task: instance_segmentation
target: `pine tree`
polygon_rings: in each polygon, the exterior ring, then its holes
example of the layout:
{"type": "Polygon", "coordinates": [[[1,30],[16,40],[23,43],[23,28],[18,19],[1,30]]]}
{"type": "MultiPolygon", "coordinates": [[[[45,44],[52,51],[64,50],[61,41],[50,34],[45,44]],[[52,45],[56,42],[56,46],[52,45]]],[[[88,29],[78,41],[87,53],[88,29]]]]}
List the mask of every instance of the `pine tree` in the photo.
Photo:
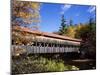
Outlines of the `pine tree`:
{"type": "Polygon", "coordinates": [[[61,26],[59,30],[59,34],[61,35],[65,35],[66,33],[67,28],[66,21],[64,17],[64,15],[62,15],[61,24],[61,26]]]}
{"type": "Polygon", "coordinates": [[[71,18],[69,21],[69,25],[72,26],[73,26],[73,20],[71,18]]]}

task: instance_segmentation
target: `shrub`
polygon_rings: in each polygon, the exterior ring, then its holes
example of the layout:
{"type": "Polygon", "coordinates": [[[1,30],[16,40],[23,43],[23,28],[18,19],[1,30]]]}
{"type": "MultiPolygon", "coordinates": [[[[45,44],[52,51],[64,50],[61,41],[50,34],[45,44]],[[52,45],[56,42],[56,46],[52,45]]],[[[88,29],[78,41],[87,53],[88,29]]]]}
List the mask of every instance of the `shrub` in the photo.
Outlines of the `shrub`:
{"type": "Polygon", "coordinates": [[[49,59],[41,57],[39,57],[36,59],[34,59],[34,56],[29,56],[31,57],[28,57],[22,60],[21,58],[21,60],[16,62],[17,61],[12,61],[12,73],[15,74],[31,73],[32,73],[36,72],[34,73],[39,72],[53,72],[62,71],[75,70],[79,70],[77,67],[69,65],[64,65],[64,62],[62,60],[58,61],[57,60],[49,59]]]}

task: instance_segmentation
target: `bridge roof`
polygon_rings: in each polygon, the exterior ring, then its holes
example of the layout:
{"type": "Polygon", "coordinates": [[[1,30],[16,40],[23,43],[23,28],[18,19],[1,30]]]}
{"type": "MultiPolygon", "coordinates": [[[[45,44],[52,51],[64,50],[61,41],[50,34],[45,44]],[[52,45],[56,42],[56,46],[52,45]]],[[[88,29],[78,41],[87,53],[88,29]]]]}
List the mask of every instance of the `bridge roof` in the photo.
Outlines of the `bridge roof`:
{"type": "Polygon", "coordinates": [[[56,38],[59,39],[72,41],[77,42],[81,42],[81,39],[70,38],[70,37],[59,35],[51,33],[38,31],[30,29],[31,28],[28,28],[20,26],[14,26],[13,25],[12,30],[15,30],[27,32],[33,34],[40,35],[48,37],[56,38]]]}

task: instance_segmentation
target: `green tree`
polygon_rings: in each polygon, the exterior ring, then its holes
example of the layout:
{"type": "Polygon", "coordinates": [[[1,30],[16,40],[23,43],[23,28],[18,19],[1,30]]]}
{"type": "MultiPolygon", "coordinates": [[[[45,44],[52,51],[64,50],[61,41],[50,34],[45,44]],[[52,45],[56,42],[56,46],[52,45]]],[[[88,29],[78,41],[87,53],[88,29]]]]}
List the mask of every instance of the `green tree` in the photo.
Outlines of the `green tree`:
{"type": "Polygon", "coordinates": [[[85,53],[85,56],[91,58],[95,58],[96,56],[95,57],[96,53],[96,25],[95,20],[94,20],[91,18],[90,18],[88,23],[86,25],[82,25],[79,27],[80,26],[77,27],[75,36],[78,38],[82,39],[81,46],[80,48],[82,49],[80,49],[82,53],[85,53]]]}
{"type": "Polygon", "coordinates": [[[69,21],[69,25],[72,26],[73,26],[73,20],[71,18],[69,21]]]}
{"type": "Polygon", "coordinates": [[[61,35],[65,35],[66,34],[67,26],[66,21],[64,17],[64,15],[62,15],[61,24],[61,26],[59,30],[59,34],[61,35]]]}

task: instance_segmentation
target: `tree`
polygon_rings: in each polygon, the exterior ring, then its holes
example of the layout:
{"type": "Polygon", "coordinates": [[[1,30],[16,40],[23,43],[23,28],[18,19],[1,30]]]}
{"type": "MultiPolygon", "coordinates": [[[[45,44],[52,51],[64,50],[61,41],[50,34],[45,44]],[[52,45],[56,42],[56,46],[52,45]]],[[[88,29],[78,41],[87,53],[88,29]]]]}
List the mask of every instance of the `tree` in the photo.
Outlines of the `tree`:
{"type": "Polygon", "coordinates": [[[19,25],[28,26],[30,24],[34,24],[35,25],[39,23],[39,19],[40,17],[39,13],[40,7],[40,3],[33,2],[27,1],[22,1],[12,0],[12,25],[19,25]]]}
{"type": "Polygon", "coordinates": [[[81,39],[81,32],[85,30],[84,29],[85,25],[81,23],[77,25],[76,28],[75,33],[76,31],[75,36],[75,38],[80,39],[81,39]],[[82,31],[82,29],[83,29],[83,30],[82,31]]]}
{"type": "Polygon", "coordinates": [[[62,15],[61,24],[61,26],[59,30],[59,34],[61,35],[65,35],[66,33],[67,28],[66,21],[64,18],[64,15],[62,15]]]}
{"type": "Polygon", "coordinates": [[[69,25],[72,26],[73,26],[73,20],[71,18],[69,21],[69,25]]]}
{"type": "Polygon", "coordinates": [[[75,26],[69,26],[66,31],[66,36],[73,38],[75,38],[75,32],[76,34],[75,29],[76,29],[75,26]]]}
{"type": "Polygon", "coordinates": [[[73,38],[75,37],[75,32],[76,34],[75,29],[76,31],[76,27],[77,26],[73,25],[73,20],[71,18],[69,21],[69,26],[67,28],[66,32],[66,36],[73,38]]]}
{"type": "Polygon", "coordinates": [[[73,24],[73,20],[70,19],[69,24],[68,26],[66,23],[66,19],[65,21],[64,15],[62,15],[61,24],[61,26],[59,30],[59,34],[62,35],[68,36],[74,38],[75,36],[75,26],[73,24]]]}
{"type": "Polygon", "coordinates": [[[81,25],[80,27],[78,26],[76,31],[76,35],[74,36],[76,36],[81,39],[82,39],[81,45],[80,49],[82,53],[85,53],[85,56],[91,58],[95,58],[96,56],[96,23],[95,22],[91,17],[86,25],[81,25]],[[79,28],[79,29],[78,30],[78,28],[79,28]]]}
{"type": "Polygon", "coordinates": [[[31,45],[33,40],[35,40],[33,38],[34,36],[33,35],[26,32],[16,32],[14,29],[12,32],[12,45],[31,45]]]}

